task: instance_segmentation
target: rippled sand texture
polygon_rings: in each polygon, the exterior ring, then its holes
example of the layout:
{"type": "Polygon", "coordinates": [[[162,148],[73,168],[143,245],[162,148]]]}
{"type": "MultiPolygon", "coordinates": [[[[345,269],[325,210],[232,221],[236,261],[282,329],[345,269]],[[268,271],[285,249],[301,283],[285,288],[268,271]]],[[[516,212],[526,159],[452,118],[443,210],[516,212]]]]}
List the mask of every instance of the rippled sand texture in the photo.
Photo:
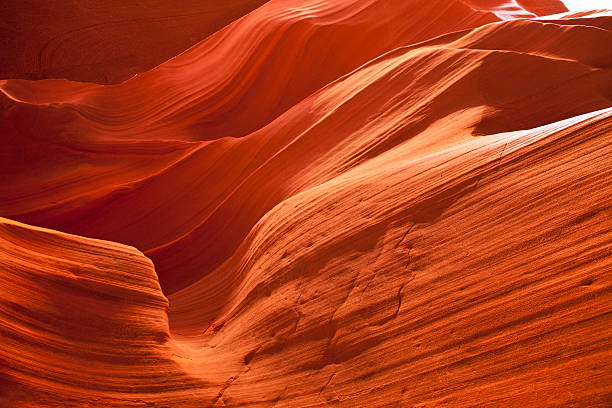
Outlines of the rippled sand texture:
{"type": "MultiPolygon", "coordinates": [[[[84,27],[96,20],[105,28],[74,35],[71,27],[50,21],[21,35],[22,54],[7,41],[8,70],[0,84],[0,268],[0,407],[401,407],[610,407],[612,396],[612,11],[569,13],[559,1],[245,0],[230,2],[108,4],[97,9],[68,8],[84,27]],[[41,37],[50,33],[63,40],[39,51],[41,37]],[[130,58],[111,58],[118,50],[130,58]],[[33,59],[34,49],[46,58],[33,59]]],[[[43,9],[28,14],[21,3],[8,3],[20,20],[34,22],[43,9]]]]}

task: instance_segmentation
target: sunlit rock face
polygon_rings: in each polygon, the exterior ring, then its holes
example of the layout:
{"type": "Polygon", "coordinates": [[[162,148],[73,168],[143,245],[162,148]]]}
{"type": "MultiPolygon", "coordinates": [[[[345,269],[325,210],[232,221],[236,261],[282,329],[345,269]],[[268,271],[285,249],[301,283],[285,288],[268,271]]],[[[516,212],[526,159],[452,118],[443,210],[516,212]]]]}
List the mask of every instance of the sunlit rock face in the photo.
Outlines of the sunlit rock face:
{"type": "Polygon", "coordinates": [[[0,71],[0,363],[0,407],[382,407],[610,407],[612,391],[612,231],[612,11],[570,13],[559,1],[243,0],[231,2],[118,2],[41,5],[7,2],[10,38],[0,46],[4,64],[0,71]]]}

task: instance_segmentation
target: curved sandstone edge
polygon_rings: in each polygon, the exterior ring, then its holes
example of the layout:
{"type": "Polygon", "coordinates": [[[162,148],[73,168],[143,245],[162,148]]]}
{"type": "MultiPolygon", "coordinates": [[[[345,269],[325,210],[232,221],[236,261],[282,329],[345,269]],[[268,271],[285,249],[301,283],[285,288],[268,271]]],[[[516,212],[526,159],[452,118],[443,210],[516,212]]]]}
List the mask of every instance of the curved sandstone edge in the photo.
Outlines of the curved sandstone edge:
{"type": "Polygon", "coordinates": [[[174,354],[169,342],[168,301],[162,293],[151,261],[134,248],[112,242],[90,239],[32,226],[0,217],[0,405],[18,408],[27,407],[142,406],[142,398],[164,400],[164,394],[173,394],[173,401],[180,401],[188,393],[190,401],[197,400],[194,390],[202,382],[186,376],[172,360],[174,354]]]}
{"type": "Polygon", "coordinates": [[[218,378],[218,406],[280,407],[365,406],[377,407],[538,406],[607,407],[612,389],[612,317],[608,306],[612,300],[611,230],[609,182],[612,177],[612,109],[607,109],[538,128],[468,140],[434,152],[415,155],[408,142],[344,174],[281,202],[258,222],[237,252],[221,267],[198,282],[169,296],[171,330],[177,341],[192,352],[193,363],[184,368],[193,375],[218,378]],[[212,371],[210,361],[218,363],[212,371]]]}

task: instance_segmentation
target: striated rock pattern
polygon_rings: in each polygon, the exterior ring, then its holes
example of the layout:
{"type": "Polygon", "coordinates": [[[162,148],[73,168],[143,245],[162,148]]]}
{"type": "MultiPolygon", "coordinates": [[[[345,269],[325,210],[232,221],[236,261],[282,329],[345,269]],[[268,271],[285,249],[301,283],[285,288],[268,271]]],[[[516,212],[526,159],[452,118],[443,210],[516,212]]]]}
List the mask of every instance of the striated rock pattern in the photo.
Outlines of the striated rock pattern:
{"type": "MultiPolygon", "coordinates": [[[[259,6],[173,59],[117,85],[65,80],[0,80],[0,134],[0,244],[0,406],[15,407],[470,407],[609,407],[612,403],[612,52],[612,11],[569,13],[558,1],[495,1],[276,0],[227,4],[218,17],[259,6]]],[[[130,66],[100,65],[118,75],[130,66]]]]}
{"type": "Polygon", "coordinates": [[[134,248],[112,242],[95,240],[30,226],[0,218],[0,339],[0,362],[2,370],[0,380],[0,406],[7,407],[63,406],[125,406],[131,402],[136,406],[143,406],[139,398],[145,398],[152,393],[163,393],[173,390],[179,391],[195,387],[200,382],[180,372],[172,360],[172,351],[169,346],[168,301],[162,293],[151,262],[134,248]]]}

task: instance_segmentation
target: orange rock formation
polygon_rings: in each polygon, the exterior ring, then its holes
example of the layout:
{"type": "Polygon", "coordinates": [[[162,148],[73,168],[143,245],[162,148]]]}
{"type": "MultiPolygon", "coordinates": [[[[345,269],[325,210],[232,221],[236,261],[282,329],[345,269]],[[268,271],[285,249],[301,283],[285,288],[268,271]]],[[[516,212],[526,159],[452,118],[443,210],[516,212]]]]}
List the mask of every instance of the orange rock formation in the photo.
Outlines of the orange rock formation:
{"type": "MultiPolygon", "coordinates": [[[[39,47],[41,32],[62,32],[70,41],[34,72],[29,54],[14,55],[1,82],[0,217],[0,407],[360,407],[574,406],[607,408],[612,402],[612,214],[612,11],[569,13],[558,1],[438,0],[428,2],[376,0],[274,0],[173,5],[153,1],[146,10],[110,4],[99,12],[113,29],[108,45],[92,51],[86,45],[106,35],[104,30],[79,37],[56,21],[24,34],[30,51],[39,47]],[[159,63],[192,45],[196,32],[201,42],[153,69],[159,63]],[[128,60],[110,58],[117,51],[135,54],[128,60]],[[78,64],[64,57],[85,49],[78,64]],[[99,84],[137,73],[133,78],[110,85],[99,84]],[[139,18],[118,26],[121,15],[139,18]],[[172,16],[183,6],[185,21],[172,16]],[[125,35],[136,40],[121,48],[125,35]],[[156,37],[160,48],[147,46],[156,37]],[[49,77],[35,81],[16,78],[49,77]]],[[[21,21],[33,22],[20,4],[9,4],[21,21]]]]}

